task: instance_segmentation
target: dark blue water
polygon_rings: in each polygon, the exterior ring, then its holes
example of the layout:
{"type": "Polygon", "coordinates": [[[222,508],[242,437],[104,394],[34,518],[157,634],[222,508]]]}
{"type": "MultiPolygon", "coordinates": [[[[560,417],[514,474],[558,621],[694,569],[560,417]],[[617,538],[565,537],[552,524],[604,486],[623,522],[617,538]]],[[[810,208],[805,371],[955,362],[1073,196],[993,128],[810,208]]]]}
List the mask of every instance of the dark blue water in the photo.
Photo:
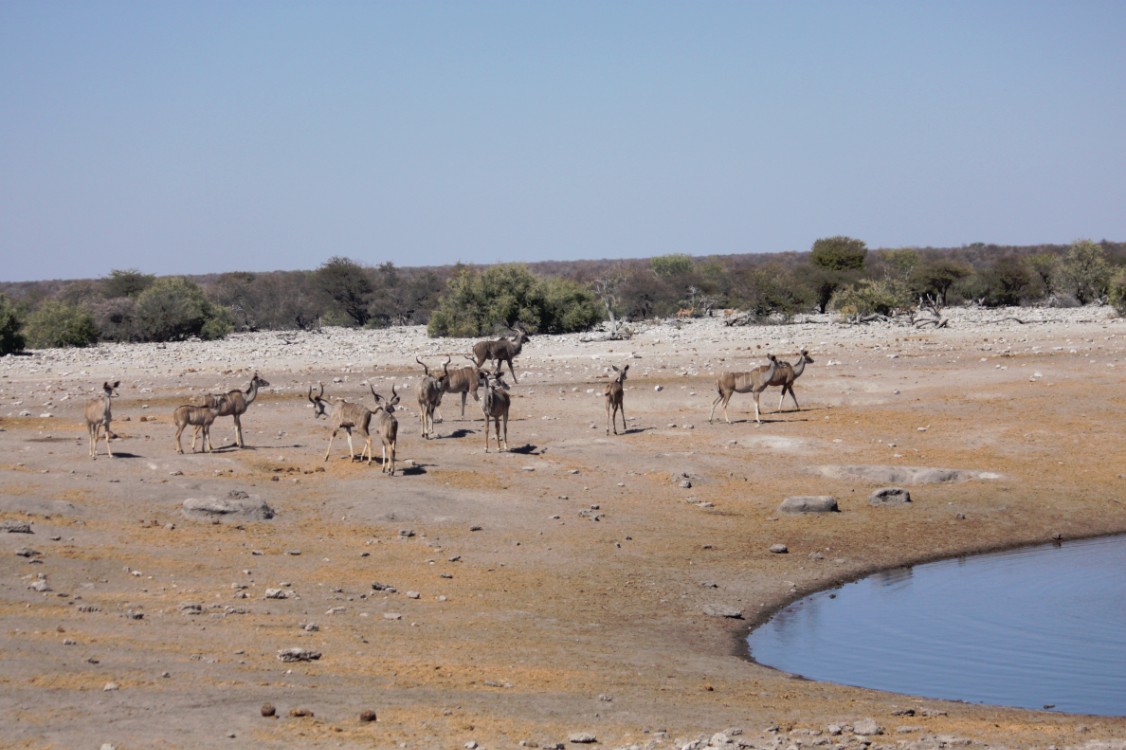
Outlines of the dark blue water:
{"type": "Polygon", "coordinates": [[[758,662],[807,678],[920,696],[1034,709],[1113,716],[1126,715],[1126,537],[1118,536],[969,557],[888,571],[794,602],[748,636],[751,657],[758,662]]]}

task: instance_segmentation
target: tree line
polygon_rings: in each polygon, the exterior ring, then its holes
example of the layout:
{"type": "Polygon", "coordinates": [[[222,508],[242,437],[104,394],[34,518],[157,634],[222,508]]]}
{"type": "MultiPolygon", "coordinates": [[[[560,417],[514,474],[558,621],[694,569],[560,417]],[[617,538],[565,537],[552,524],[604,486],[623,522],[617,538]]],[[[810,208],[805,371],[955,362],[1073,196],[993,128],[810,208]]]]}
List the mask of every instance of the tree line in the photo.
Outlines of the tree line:
{"type": "Polygon", "coordinates": [[[754,319],[786,319],[803,312],[836,312],[844,316],[908,313],[920,305],[974,304],[983,306],[1111,304],[1126,315],[1126,243],[1080,240],[1068,245],[1008,247],[980,243],[952,249],[912,248],[869,250],[862,240],[840,236],[817,239],[808,252],[706,256],[673,254],[638,260],[597,260],[519,264],[401,268],[388,261],[372,267],[348,258],[332,257],[316,270],[261,273],[238,272],[192,277],[156,277],[134,269],[116,270],[97,280],[0,283],[0,355],[38,348],[90,346],[102,341],[135,342],[222,338],[235,331],[314,329],[324,326],[382,327],[425,324],[431,337],[489,335],[517,324],[534,333],[565,333],[589,330],[607,320],[642,320],[681,315],[708,315],[719,309],[737,309],[754,319]]]}

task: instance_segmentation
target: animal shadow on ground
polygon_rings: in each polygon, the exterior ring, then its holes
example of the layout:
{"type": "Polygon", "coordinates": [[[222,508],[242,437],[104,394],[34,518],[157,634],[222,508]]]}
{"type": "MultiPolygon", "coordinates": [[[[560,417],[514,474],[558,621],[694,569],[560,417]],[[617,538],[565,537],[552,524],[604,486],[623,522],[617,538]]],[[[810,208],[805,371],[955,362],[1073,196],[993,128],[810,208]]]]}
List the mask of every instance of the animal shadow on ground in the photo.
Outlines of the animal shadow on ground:
{"type": "Polygon", "coordinates": [[[399,473],[405,476],[421,476],[427,474],[427,470],[426,465],[420,464],[415,464],[401,467],[400,466],[399,473]]]}
{"type": "MultiPolygon", "coordinates": [[[[810,416],[794,416],[799,413],[795,412],[785,417],[781,417],[774,419],[763,418],[764,423],[768,422],[791,423],[803,423],[812,421],[810,416]]],[[[774,413],[781,415],[782,413],[774,413]]]]}
{"type": "Polygon", "coordinates": [[[784,420],[774,420],[777,421],[791,421],[795,422],[804,421],[811,421],[815,413],[828,411],[828,407],[822,406],[804,407],[799,410],[791,407],[763,413],[764,422],[768,416],[775,417],[788,417],[784,420]]]}
{"type": "Polygon", "coordinates": [[[479,432],[478,430],[474,430],[463,428],[459,428],[444,436],[441,436],[437,439],[447,439],[451,438],[456,439],[460,439],[479,432]]]}
{"type": "Polygon", "coordinates": [[[539,455],[541,452],[536,445],[526,444],[525,445],[510,449],[508,452],[526,455],[539,455]]]}

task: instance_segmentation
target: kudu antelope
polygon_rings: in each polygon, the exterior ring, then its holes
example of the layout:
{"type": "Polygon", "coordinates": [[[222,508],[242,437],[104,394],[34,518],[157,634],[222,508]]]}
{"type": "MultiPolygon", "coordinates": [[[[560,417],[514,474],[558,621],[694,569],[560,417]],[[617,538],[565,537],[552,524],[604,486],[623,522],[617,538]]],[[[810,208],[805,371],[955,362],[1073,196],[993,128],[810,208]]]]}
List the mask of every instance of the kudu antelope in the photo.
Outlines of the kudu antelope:
{"type": "Polygon", "coordinates": [[[481,369],[480,378],[485,391],[481,404],[485,425],[485,453],[489,452],[490,419],[494,425],[498,451],[508,451],[507,430],[510,402],[510,397],[507,391],[508,386],[504,383],[499,372],[495,373],[481,369]]]}
{"type": "Polygon", "coordinates": [[[760,411],[760,396],[774,376],[778,368],[777,358],[772,354],[767,354],[769,364],[745,372],[722,372],[717,381],[717,390],[719,395],[713,402],[709,422],[713,420],[716,406],[722,403],[725,420],[730,423],[727,408],[728,403],[734,393],[752,393],[754,397],[756,422],[761,424],[760,411]]]}
{"type": "Polygon", "coordinates": [[[416,356],[416,362],[424,367],[424,376],[418,385],[417,398],[420,410],[421,428],[421,434],[424,439],[428,439],[434,434],[434,415],[441,402],[449,376],[448,366],[451,360],[448,355],[443,367],[443,372],[441,376],[431,376],[429,367],[416,356]]]}
{"type": "MultiPolygon", "coordinates": [[[[461,418],[464,419],[467,396],[471,394],[475,402],[480,400],[478,392],[480,381],[480,369],[474,365],[449,370],[444,386],[444,393],[460,394],[461,418]]],[[[436,410],[436,421],[442,422],[440,411],[436,410]]],[[[470,361],[474,361],[472,357],[465,355],[470,361]]]]}
{"type": "Polygon", "coordinates": [[[619,374],[606,386],[604,392],[607,416],[607,428],[606,432],[609,436],[612,428],[614,435],[618,434],[616,427],[616,415],[620,410],[622,419],[623,433],[627,431],[626,422],[626,417],[624,413],[624,384],[630,364],[619,369],[616,365],[612,365],[613,370],[619,374]]]}
{"type": "Polygon", "coordinates": [[[373,412],[362,405],[350,403],[343,400],[337,400],[330,405],[323,397],[324,389],[320,383],[319,393],[314,396],[310,385],[307,396],[314,407],[314,417],[326,416],[330,422],[332,430],[324,461],[328,461],[334,439],[340,430],[345,430],[348,439],[350,460],[356,460],[352,438],[353,430],[358,431],[365,440],[364,448],[358,458],[362,461],[366,455],[369,466],[372,459],[372,441],[369,428],[373,412]]]}
{"type": "Polygon", "coordinates": [[[495,373],[499,376],[502,371],[502,362],[507,362],[510,373],[515,383],[519,384],[513,366],[513,359],[520,354],[524,343],[530,338],[528,334],[519,324],[511,328],[517,334],[514,339],[502,338],[477,342],[473,347],[475,365],[479,368],[486,362],[493,361],[495,373]]]}
{"type": "Polygon", "coordinates": [[[109,457],[113,456],[110,444],[111,402],[121,381],[115,381],[114,383],[104,382],[101,395],[87,400],[84,407],[84,416],[89,438],[89,455],[92,459],[96,457],[96,448],[102,428],[105,432],[106,452],[109,457]]]}
{"type": "Polygon", "coordinates": [[[400,399],[394,385],[392,385],[392,399],[386,399],[374,391],[374,387],[369,385],[377,405],[373,413],[382,444],[381,453],[381,471],[394,477],[395,471],[398,419],[393,415],[400,399]]]}
{"type": "Polygon", "coordinates": [[[208,396],[204,404],[200,405],[182,405],[176,408],[173,415],[173,419],[177,428],[175,436],[176,442],[176,453],[182,454],[181,434],[188,425],[194,426],[191,449],[195,453],[197,438],[202,434],[202,449],[205,453],[213,450],[210,438],[210,428],[227,400],[226,394],[219,396],[208,396]]]}
{"type": "Polygon", "coordinates": [[[800,412],[800,406],[794,394],[793,386],[796,379],[803,374],[806,364],[815,363],[806,349],[801,349],[799,358],[796,364],[792,365],[784,361],[779,361],[775,374],[767,384],[767,387],[781,386],[782,390],[778,410],[781,411],[785,396],[788,392],[793,400],[796,410],[800,412]]]}
{"type": "Polygon", "coordinates": [[[259,387],[269,387],[269,382],[262,378],[255,372],[246,390],[234,389],[225,394],[226,399],[217,416],[221,417],[232,416],[235,428],[235,444],[240,448],[244,447],[242,427],[240,418],[247,410],[256,398],[259,387]]]}

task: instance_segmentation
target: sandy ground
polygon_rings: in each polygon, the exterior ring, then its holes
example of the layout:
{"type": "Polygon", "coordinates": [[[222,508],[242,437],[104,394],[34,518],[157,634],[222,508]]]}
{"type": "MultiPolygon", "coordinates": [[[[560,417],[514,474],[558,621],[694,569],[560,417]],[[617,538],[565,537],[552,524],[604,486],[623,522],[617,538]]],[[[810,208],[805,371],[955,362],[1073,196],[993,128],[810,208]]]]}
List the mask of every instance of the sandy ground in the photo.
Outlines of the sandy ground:
{"type": "Polygon", "coordinates": [[[724,327],[717,319],[639,328],[632,341],[583,341],[579,336],[533,338],[518,359],[507,453],[485,452],[479,408],[471,401],[462,420],[455,397],[446,397],[437,439],[422,440],[414,394],[419,356],[433,366],[468,349],[470,341],[428,340],[421,329],[238,335],[218,344],[104,345],[88,351],[48,351],[0,360],[0,519],[0,673],[0,746],[7,748],[347,748],[676,747],[726,731],[732,747],[915,746],[1090,747],[1126,739],[1126,720],[968,705],[805,681],[747,661],[742,639],[755,622],[798,595],[884,567],[1023,543],[1125,531],[1126,323],[1104,309],[977,312],[949,310],[950,327],[921,331],[899,325],[843,326],[815,318],[784,326],[724,327]],[[372,404],[368,388],[400,391],[399,475],[388,477],[374,464],[350,463],[342,435],[324,462],[329,430],[304,397],[320,381],[329,395],[372,404]],[[201,394],[246,386],[255,369],[269,381],[243,420],[247,447],[234,448],[231,418],[216,421],[214,453],[175,454],[171,411],[201,394]],[[707,422],[718,372],[761,364],[768,350],[792,361],[802,346],[816,359],[796,384],[800,412],[774,388],[763,395],[764,422],[756,426],[750,395],[732,399],[732,424],[707,422]],[[997,474],[995,478],[912,485],[909,507],[872,507],[867,496],[890,482],[839,472],[852,466],[941,468],[997,474]],[[106,380],[121,379],[111,457],[88,458],[82,404],[106,380]],[[184,500],[233,496],[268,503],[273,519],[194,520],[181,511],[184,500]],[[602,391],[611,364],[628,364],[626,434],[607,436],[602,391]],[[783,498],[797,495],[835,495],[839,514],[793,515],[777,512],[783,498]],[[283,662],[278,653],[294,647],[321,654],[313,661],[283,662]],[[862,739],[848,730],[870,719],[885,733],[862,739]]]}

